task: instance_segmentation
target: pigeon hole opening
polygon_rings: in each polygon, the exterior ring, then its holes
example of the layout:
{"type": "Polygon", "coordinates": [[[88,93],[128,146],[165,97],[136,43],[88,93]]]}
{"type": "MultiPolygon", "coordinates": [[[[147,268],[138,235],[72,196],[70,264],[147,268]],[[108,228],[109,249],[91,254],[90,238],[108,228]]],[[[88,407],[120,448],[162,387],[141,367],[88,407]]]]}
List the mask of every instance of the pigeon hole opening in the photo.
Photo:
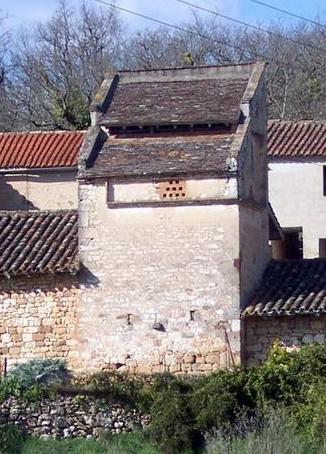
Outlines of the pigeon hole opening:
{"type": "Polygon", "coordinates": [[[158,184],[158,191],[161,200],[166,201],[185,199],[186,197],[186,193],[185,182],[180,180],[168,180],[170,181],[160,182],[158,184]]]}

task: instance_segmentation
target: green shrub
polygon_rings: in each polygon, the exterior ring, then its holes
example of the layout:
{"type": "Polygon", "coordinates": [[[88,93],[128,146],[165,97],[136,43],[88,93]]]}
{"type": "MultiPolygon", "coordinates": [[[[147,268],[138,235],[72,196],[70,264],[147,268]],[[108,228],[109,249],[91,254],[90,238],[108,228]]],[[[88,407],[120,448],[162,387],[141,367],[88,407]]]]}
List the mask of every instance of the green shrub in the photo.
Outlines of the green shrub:
{"type": "Polygon", "coordinates": [[[246,413],[248,415],[254,411],[255,407],[255,403],[252,399],[250,393],[247,388],[248,376],[247,371],[240,369],[234,370],[222,370],[218,372],[197,380],[192,398],[192,409],[196,416],[196,428],[202,432],[205,432],[215,428],[224,429],[230,428],[238,418],[240,414],[246,413]]]}
{"type": "Polygon", "coordinates": [[[19,454],[23,446],[24,439],[22,435],[17,428],[18,427],[7,425],[9,426],[0,426],[0,454],[19,454]]]}
{"type": "Polygon", "coordinates": [[[288,354],[285,350],[275,346],[264,364],[252,372],[249,377],[248,388],[259,406],[267,406],[271,402],[289,404],[293,402],[297,398],[300,391],[300,379],[295,370],[295,359],[292,355],[288,354]]]}
{"type": "MultiPolygon", "coordinates": [[[[104,397],[113,401],[136,407],[140,407],[145,405],[145,396],[146,384],[143,379],[123,374],[118,374],[106,371],[94,374],[86,380],[83,381],[81,385],[86,386],[87,392],[95,397],[104,397]]],[[[148,408],[148,404],[146,401],[147,406],[148,408]]]]}
{"type": "Polygon", "coordinates": [[[52,385],[62,383],[66,381],[70,378],[70,374],[65,365],[64,361],[60,360],[42,359],[38,360],[32,360],[14,367],[10,370],[7,377],[0,380],[0,403],[11,396],[15,397],[21,400],[25,400],[28,402],[35,402],[39,401],[50,393],[50,388],[52,385]]]}
{"type": "Polygon", "coordinates": [[[248,377],[248,382],[247,386],[248,392],[252,394],[252,399],[256,401],[257,406],[263,407],[272,404],[291,405],[295,403],[305,402],[307,397],[307,393],[313,385],[326,380],[326,346],[315,345],[306,346],[297,351],[288,352],[278,344],[274,344],[267,359],[260,367],[247,371],[248,377]]]}
{"type": "Polygon", "coordinates": [[[21,385],[14,377],[8,377],[10,378],[0,380],[0,403],[10,397],[15,397],[20,400],[23,400],[27,402],[37,402],[47,395],[47,390],[37,385],[34,385],[27,388],[21,386],[21,385]]]}
{"type": "Polygon", "coordinates": [[[301,433],[303,438],[312,446],[326,446],[326,383],[313,384],[308,391],[306,397],[306,402],[293,405],[289,410],[291,420],[292,420],[295,425],[297,430],[301,433]]]}
{"type": "Polygon", "coordinates": [[[196,430],[195,417],[191,405],[191,396],[193,391],[193,387],[191,383],[168,374],[164,374],[156,378],[151,391],[152,402],[150,410],[151,420],[149,431],[152,440],[159,445],[160,449],[165,453],[174,453],[186,451],[196,447],[201,441],[200,433],[196,430]]]}
{"type": "Polygon", "coordinates": [[[35,359],[18,365],[12,368],[9,372],[8,377],[14,379],[21,387],[26,389],[35,386],[44,386],[44,387],[55,384],[62,383],[69,380],[70,374],[63,360],[59,359],[35,359]]]}

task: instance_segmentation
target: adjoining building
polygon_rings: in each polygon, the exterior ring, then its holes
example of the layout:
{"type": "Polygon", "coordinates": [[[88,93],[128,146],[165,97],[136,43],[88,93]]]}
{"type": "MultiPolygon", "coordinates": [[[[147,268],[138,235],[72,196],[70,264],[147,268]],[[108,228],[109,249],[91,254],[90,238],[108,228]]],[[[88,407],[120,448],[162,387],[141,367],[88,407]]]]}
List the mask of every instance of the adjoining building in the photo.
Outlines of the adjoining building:
{"type": "Polygon", "coordinates": [[[0,372],[6,359],[9,367],[13,364],[30,359],[43,357],[56,358],[60,357],[71,361],[70,356],[74,349],[74,334],[76,323],[76,313],[78,293],[78,282],[77,273],[79,269],[77,215],[77,211],[10,211],[6,212],[0,211],[0,372]]]}
{"type": "Polygon", "coordinates": [[[84,136],[84,132],[63,132],[35,132],[13,133],[0,133],[0,210],[45,210],[76,209],[78,204],[76,176],[77,172],[77,158],[84,136]]]}
{"type": "Polygon", "coordinates": [[[300,121],[296,122],[277,120],[270,120],[268,124],[269,194],[269,198],[285,236],[284,240],[273,243],[273,257],[278,258],[287,258],[292,259],[326,257],[326,123],[314,121],[300,121]]]}
{"type": "Polygon", "coordinates": [[[245,328],[244,333],[245,354],[244,361],[248,363],[255,363],[265,359],[272,344],[277,340],[290,349],[295,349],[308,344],[325,344],[326,324],[326,259],[300,259],[298,260],[274,260],[268,265],[258,289],[254,292],[250,303],[245,309],[242,314],[245,328]]]}

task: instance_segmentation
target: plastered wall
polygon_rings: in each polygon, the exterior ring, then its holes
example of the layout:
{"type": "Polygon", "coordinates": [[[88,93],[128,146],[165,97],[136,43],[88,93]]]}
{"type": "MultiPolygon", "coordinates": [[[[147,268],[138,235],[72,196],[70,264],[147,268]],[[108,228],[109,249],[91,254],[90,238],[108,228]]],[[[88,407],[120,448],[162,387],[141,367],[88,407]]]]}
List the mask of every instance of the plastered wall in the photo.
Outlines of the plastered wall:
{"type": "Polygon", "coordinates": [[[76,209],[78,204],[76,176],[76,171],[61,171],[56,172],[47,172],[28,174],[0,174],[0,210],[27,210],[25,209],[41,210],[76,209]]]}
{"type": "Polygon", "coordinates": [[[303,252],[305,258],[313,258],[319,256],[319,238],[326,238],[326,198],[323,194],[323,167],[326,162],[318,162],[314,161],[298,162],[294,160],[288,161],[271,161],[269,164],[269,195],[271,203],[282,228],[297,227],[302,227],[303,231],[303,252]]]}

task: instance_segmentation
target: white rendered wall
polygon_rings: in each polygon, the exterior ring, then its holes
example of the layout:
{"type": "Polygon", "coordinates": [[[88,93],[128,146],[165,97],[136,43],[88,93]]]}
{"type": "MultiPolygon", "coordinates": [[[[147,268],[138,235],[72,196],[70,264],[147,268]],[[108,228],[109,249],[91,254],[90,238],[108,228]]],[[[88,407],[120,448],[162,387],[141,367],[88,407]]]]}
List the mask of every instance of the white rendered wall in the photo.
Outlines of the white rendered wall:
{"type": "Polygon", "coordinates": [[[280,224],[283,228],[290,227],[303,227],[303,250],[305,258],[319,257],[319,238],[326,238],[326,198],[323,194],[323,167],[326,162],[298,162],[281,161],[269,163],[269,198],[280,224]]]}
{"type": "Polygon", "coordinates": [[[64,171],[40,172],[16,174],[0,174],[0,210],[49,210],[76,209],[78,204],[76,174],[76,170],[64,171]]]}

